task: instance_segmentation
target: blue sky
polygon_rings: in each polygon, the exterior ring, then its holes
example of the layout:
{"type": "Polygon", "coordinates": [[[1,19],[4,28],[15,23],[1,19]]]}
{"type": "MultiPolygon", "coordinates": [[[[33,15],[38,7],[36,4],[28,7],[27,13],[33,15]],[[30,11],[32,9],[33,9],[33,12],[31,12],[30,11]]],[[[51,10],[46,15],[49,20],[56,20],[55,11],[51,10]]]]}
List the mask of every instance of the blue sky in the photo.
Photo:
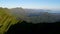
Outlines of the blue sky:
{"type": "Polygon", "coordinates": [[[26,8],[30,8],[35,9],[33,8],[40,9],[60,9],[60,0],[0,0],[0,7],[5,7],[12,8],[19,7],[26,8]]]}

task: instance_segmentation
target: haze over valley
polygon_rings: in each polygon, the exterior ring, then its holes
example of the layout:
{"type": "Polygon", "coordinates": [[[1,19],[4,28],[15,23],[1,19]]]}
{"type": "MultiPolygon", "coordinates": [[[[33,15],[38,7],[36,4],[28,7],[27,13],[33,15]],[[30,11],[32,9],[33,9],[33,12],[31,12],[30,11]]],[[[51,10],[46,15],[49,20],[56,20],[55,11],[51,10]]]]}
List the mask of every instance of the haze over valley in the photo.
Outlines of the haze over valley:
{"type": "Polygon", "coordinates": [[[12,15],[13,13],[16,17],[17,15],[19,19],[20,18],[28,22],[37,23],[44,22],[50,22],[48,23],[52,22],[55,22],[60,20],[59,17],[60,19],[60,15],[59,11],[50,10],[46,9],[48,10],[40,9],[29,9],[17,8],[12,8],[11,10],[10,8],[12,15]],[[22,18],[22,16],[23,16],[23,17],[22,18]],[[35,22],[35,21],[36,21],[37,22],[35,22]]]}

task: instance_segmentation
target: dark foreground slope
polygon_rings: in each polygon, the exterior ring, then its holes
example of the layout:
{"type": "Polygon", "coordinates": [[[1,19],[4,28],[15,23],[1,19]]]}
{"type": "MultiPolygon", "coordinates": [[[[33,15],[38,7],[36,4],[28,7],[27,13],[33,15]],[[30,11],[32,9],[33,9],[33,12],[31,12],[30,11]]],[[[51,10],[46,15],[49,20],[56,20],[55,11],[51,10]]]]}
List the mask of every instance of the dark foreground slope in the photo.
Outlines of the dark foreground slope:
{"type": "Polygon", "coordinates": [[[40,33],[44,34],[42,33],[47,34],[55,34],[53,33],[59,34],[60,32],[60,27],[59,29],[60,25],[60,22],[52,23],[40,23],[36,24],[28,23],[24,21],[21,23],[18,22],[17,24],[11,26],[7,32],[6,34],[40,34],[40,33]]]}

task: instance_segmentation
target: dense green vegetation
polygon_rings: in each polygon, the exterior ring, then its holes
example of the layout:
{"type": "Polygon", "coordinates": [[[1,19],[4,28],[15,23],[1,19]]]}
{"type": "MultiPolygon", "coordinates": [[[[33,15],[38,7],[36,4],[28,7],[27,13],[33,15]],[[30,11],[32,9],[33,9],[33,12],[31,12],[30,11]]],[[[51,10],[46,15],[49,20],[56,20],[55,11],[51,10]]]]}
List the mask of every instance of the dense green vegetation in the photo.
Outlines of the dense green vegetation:
{"type": "Polygon", "coordinates": [[[10,26],[15,24],[20,20],[15,19],[17,18],[15,17],[10,13],[9,12],[10,10],[6,8],[0,8],[0,34],[4,34],[9,28],[10,26]]]}

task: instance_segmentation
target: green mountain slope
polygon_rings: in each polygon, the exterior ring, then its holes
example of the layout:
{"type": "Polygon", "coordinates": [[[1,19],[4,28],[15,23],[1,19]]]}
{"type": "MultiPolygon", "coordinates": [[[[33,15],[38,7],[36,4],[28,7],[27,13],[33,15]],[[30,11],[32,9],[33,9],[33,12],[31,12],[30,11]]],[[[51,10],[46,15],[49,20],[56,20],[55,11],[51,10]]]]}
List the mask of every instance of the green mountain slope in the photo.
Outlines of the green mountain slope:
{"type": "Polygon", "coordinates": [[[6,32],[9,28],[10,26],[15,24],[20,20],[15,19],[17,18],[15,17],[10,13],[9,12],[10,10],[6,8],[0,8],[0,34],[4,34],[4,32],[6,32]]]}

